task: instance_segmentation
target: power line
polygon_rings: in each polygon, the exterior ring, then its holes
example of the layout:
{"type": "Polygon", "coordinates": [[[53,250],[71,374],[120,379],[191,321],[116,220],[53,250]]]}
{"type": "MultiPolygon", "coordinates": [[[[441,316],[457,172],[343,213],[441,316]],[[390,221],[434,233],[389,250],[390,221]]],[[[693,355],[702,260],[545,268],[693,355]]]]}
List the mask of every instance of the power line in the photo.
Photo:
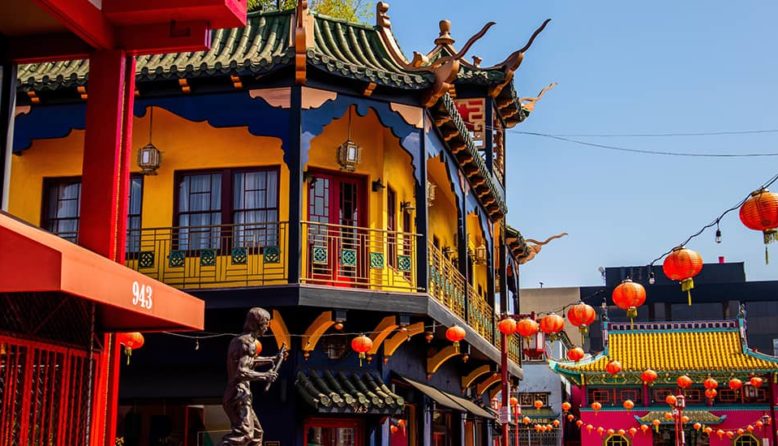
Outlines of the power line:
{"type": "MultiPolygon", "coordinates": [[[[760,129],[758,130],[720,131],[698,132],[655,133],[599,133],[601,134],[591,133],[567,134],[553,133],[549,134],[550,136],[563,137],[592,137],[596,138],[641,137],[686,137],[709,136],[759,134],[778,133],[778,129],[760,129]]],[[[532,134],[532,132],[518,131],[514,133],[523,134],[532,134]]]]}
{"type": "Polygon", "coordinates": [[[702,158],[740,158],[763,157],[777,157],[778,153],[721,153],[717,154],[711,153],[694,153],[682,152],[662,151],[646,149],[641,149],[595,143],[549,134],[534,132],[511,131],[509,132],[533,136],[547,138],[592,147],[608,150],[653,155],[685,157],[702,158]]]}

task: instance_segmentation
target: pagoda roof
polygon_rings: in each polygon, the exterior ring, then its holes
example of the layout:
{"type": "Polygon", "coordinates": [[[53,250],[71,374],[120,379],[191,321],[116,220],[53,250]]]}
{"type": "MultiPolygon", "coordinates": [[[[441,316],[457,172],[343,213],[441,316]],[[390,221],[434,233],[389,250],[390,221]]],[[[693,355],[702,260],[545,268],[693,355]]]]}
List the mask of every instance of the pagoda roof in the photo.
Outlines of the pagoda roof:
{"type": "MultiPolygon", "coordinates": [[[[305,56],[305,66],[330,75],[363,83],[363,87],[370,84],[412,92],[421,92],[441,87],[435,70],[441,67],[438,61],[408,61],[403,54],[391,30],[386,4],[379,2],[375,26],[358,24],[310,12],[298,5],[298,9],[278,12],[249,12],[246,28],[219,29],[213,33],[211,48],[206,51],[137,56],[136,79],[139,83],[167,80],[235,76],[256,79],[278,70],[295,66],[295,56],[305,56]],[[295,41],[304,42],[304,50],[295,48],[295,41]]],[[[526,118],[529,112],[522,107],[512,82],[513,72],[517,67],[504,62],[486,69],[460,60],[469,47],[470,40],[458,57],[459,65],[454,84],[459,85],[469,84],[484,86],[495,99],[498,112],[509,128],[526,118]]],[[[37,90],[52,90],[85,86],[88,80],[89,66],[87,59],[20,65],[18,72],[19,88],[24,91],[37,90]]],[[[487,26],[470,41],[481,37],[491,25],[487,26]]]]}
{"type": "Polygon", "coordinates": [[[614,323],[604,322],[604,336],[607,340],[606,350],[580,362],[564,361],[549,361],[552,369],[580,383],[627,384],[640,383],[640,374],[647,369],[655,370],[659,376],[658,382],[674,383],[679,375],[686,374],[699,383],[708,376],[728,378],[733,375],[746,375],[750,373],[778,372],[778,358],[755,352],[748,348],[745,338],[745,323],[743,319],[724,321],[673,322],[653,323],[614,323]],[[613,377],[606,373],[606,365],[613,360],[621,362],[622,371],[613,377]]]}
{"type": "MultiPolygon", "coordinates": [[[[709,411],[699,410],[684,410],[683,415],[688,416],[690,420],[689,423],[700,423],[706,425],[717,425],[722,423],[727,417],[726,415],[718,416],[709,411]]],[[[641,424],[651,425],[654,420],[659,420],[661,424],[674,424],[674,420],[669,420],[665,418],[666,411],[650,411],[643,416],[639,416],[635,415],[635,419],[641,424]]]]}

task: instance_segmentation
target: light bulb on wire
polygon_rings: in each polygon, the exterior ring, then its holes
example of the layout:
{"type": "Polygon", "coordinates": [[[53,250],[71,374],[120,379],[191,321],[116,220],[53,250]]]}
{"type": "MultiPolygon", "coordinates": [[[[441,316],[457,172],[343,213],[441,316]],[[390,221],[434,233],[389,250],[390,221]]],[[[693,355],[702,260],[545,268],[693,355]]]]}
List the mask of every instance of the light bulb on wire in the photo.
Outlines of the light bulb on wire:
{"type": "Polygon", "coordinates": [[[656,281],[654,272],[652,271],[650,271],[649,276],[649,284],[654,285],[656,281]]]}
{"type": "Polygon", "coordinates": [[[716,223],[715,242],[718,244],[720,244],[722,235],[721,230],[720,230],[718,221],[718,219],[716,223]]]}

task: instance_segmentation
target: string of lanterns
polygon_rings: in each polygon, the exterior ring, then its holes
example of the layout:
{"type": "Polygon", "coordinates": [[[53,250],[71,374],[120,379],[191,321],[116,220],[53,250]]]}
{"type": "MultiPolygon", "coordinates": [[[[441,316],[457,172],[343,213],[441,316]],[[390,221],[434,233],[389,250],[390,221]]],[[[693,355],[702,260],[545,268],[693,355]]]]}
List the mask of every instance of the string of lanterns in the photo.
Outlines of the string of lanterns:
{"type": "MultiPolygon", "coordinates": [[[[567,421],[574,422],[579,429],[584,429],[590,434],[595,430],[600,436],[607,434],[608,436],[617,434],[622,436],[628,434],[633,438],[640,430],[644,435],[653,427],[657,432],[662,422],[658,419],[651,420],[651,427],[647,424],[641,424],[639,428],[633,427],[626,429],[603,428],[604,427],[586,423],[582,420],[569,412],[573,406],[568,402],[563,402],[561,406],[563,413],[567,414],[566,417],[567,421]]],[[[772,420],[769,415],[765,414],[754,422],[740,428],[725,430],[719,429],[715,431],[710,427],[696,421],[692,426],[694,430],[703,432],[709,436],[715,433],[720,438],[726,435],[729,439],[733,439],[737,435],[742,435],[747,432],[752,433],[757,429],[761,429],[766,425],[771,425],[772,420]]],[[[625,400],[623,403],[623,408],[629,412],[636,406],[632,400],[625,400]]],[[[676,404],[676,397],[673,395],[668,395],[665,402],[672,407],[676,404]]],[[[599,411],[602,407],[601,403],[595,402],[590,405],[595,412],[599,411]]],[[[662,416],[667,420],[672,420],[674,416],[671,412],[667,412],[662,416]]],[[[682,416],[680,421],[684,424],[690,423],[691,419],[687,416],[682,416]]],[[[528,425],[531,421],[528,417],[524,417],[523,423],[528,425]]]]}

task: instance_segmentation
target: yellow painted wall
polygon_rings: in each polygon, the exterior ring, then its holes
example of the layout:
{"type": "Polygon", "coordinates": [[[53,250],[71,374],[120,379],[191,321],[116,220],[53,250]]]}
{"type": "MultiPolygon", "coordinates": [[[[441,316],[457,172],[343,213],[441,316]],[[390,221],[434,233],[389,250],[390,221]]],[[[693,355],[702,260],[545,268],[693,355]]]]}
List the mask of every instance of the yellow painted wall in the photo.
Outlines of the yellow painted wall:
{"type": "Polygon", "coordinates": [[[437,237],[440,241],[440,249],[449,246],[456,254],[457,240],[457,209],[454,192],[451,189],[450,181],[444,164],[439,158],[432,158],[427,161],[428,171],[428,176],[431,182],[436,185],[436,197],[431,207],[429,207],[429,229],[431,236],[437,237]]]}
{"type": "MultiPolygon", "coordinates": [[[[154,115],[153,143],[162,151],[162,160],[158,175],[145,176],[143,183],[142,227],[146,228],[174,226],[174,171],[216,168],[275,166],[280,166],[279,215],[282,221],[288,219],[288,198],[289,171],[284,163],[280,140],[274,138],[253,136],[244,128],[214,128],[206,123],[191,122],[159,108],[155,108],[154,115]]],[[[11,213],[33,224],[39,225],[41,221],[42,184],[45,177],[81,176],[82,167],[84,131],[76,130],[66,137],[59,139],[37,140],[21,155],[14,155],[12,160],[9,209],[11,213]]],[[[137,149],[148,143],[148,112],[144,118],[135,118],[133,132],[133,164],[137,157],[137,149]]]]}

